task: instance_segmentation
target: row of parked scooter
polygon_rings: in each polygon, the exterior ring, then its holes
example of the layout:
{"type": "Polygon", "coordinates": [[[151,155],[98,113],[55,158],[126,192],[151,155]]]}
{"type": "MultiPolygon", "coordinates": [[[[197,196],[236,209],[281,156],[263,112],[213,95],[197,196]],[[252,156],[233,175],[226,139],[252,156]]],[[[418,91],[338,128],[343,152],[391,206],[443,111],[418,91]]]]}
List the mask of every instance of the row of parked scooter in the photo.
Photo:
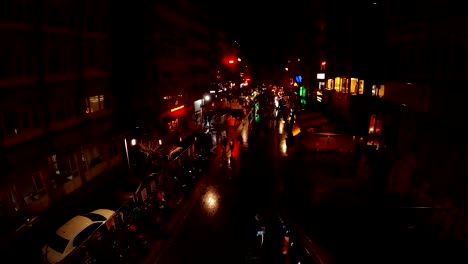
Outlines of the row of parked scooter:
{"type": "Polygon", "coordinates": [[[196,152],[189,157],[179,162],[177,167],[171,171],[170,176],[173,180],[172,190],[168,190],[167,183],[157,184],[157,188],[153,189],[151,181],[157,182],[159,173],[149,173],[148,182],[141,185],[134,195],[140,198],[130,200],[115,212],[114,216],[104,224],[73,254],[62,263],[138,263],[149,254],[151,242],[160,239],[166,239],[170,236],[164,229],[164,225],[171,215],[173,207],[169,205],[169,192],[182,194],[182,198],[189,194],[198,180],[209,170],[211,157],[210,146],[205,147],[198,147],[196,152]],[[141,189],[145,189],[145,198],[141,199],[141,189]]]}
{"type": "MultiPolygon", "coordinates": [[[[122,230],[127,234],[126,239],[121,240],[119,243],[115,242],[113,248],[115,255],[114,263],[133,263],[137,260],[145,257],[149,250],[148,244],[157,239],[166,239],[170,236],[163,228],[165,222],[170,218],[172,210],[169,206],[165,192],[159,192],[139,205],[134,204],[128,206],[129,224],[126,225],[126,230],[122,230]]],[[[188,159],[183,161],[171,174],[175,184],[182,191],[183,197],[187,196],[191,191],[199,179],[208,171],[210,164],[210,154],[203,151],[196,152],[188,159]]]]}

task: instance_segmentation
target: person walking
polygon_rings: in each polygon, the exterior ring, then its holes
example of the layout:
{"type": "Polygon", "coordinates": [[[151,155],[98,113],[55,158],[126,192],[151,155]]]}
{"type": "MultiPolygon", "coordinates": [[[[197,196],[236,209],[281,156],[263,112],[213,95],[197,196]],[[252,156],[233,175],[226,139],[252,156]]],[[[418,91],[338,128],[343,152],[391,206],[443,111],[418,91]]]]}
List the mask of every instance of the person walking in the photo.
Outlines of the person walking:
{"type": "Polygon", "coordinates": [[[233,140],[229,140],[231,141],[229,143],[230,151],[232,151],[234,147],[234,143],[233,140]]]}

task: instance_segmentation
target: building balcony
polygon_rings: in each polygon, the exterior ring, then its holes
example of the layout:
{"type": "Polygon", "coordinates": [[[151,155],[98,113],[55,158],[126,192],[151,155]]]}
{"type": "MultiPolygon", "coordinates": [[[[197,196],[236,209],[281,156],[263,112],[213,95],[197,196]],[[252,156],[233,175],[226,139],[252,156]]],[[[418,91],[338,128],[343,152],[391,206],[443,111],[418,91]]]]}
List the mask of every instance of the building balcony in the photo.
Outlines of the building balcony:
{"type": "Polygon", "coordinates": [[[89,69],[85,69],[83,74],[84,78],[88,79],[89,78],[105,78],[109,76],[109,72],[106,70],[91,68],[87,68],[89,69]]]}
{"type": "Polygon", "coordinates": [[[85,39],[93,39],[106,40],[110,38],[110,35],[108,33],[102,32],[91,32],[83,31],[85,32],[80,32],[80,35],[85,39]]]}
{"type": "Polygon", "coordinates": [[[1,79],[0,80],[0,88],[3,87],[9,87],[26,86],[30,86],[36,84],[38,80],[37,76],[16,76],[16,77],[1,79]]]}
{"type": "Polygon", "coordinates": [[[57,74],[46,74],[44,78],[44,82],[46,83],[50,83],[68,81],[73,81],[78,79],[79,77],[78,73],[59,73],[57,74]]]}
{"type": "Polygon", "coordinates": [[[83,123],[84,119],[83,117],[73,117],[71,118],[67,118],[66,120],[60,121],[52,122],[49,127],[49,130],[54,132],[62,130],[68,128],[78,126],[82,123],[83,123]]]}
{"type": "Polygon", "coordinates": [[[35,25],[32,23],[24,22],[9,20],[0,20],[0,31],[5,30],[11,31],[26,32],[33,32],[35,29],[36,31],[36,25],[35,25]]]}
{"type": "Polygon", "coordinates": [[[99,111],[90,113],[87,114],[88,118],[93,120],[102,118],[108,116],[112,115],[113,111],[112,109],[104,109],[99,111]]]}
{"type": "Polygon", "coordinates": [[[43,33],[51,35],[72,36],[76,36],[78,33],[78,31],[69,27],[63,26],[58,26],[45,24],[40,26],[40,31],[43,33]]]}
{"type": "Polygon", "coordinates": [[[4,148],[9,148],[14,146],[31,140],[42,136],[45,134],[45,128],[38,128],[32,130],[22,131],[17,134],[13,135],[4,135],[1,142],[4,148]]]}

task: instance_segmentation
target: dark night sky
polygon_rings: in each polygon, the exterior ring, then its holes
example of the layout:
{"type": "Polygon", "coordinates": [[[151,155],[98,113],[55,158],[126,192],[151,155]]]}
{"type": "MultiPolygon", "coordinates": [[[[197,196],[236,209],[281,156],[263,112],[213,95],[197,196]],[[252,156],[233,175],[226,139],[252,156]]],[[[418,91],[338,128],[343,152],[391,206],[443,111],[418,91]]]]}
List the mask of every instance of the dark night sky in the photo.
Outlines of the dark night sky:
{"type": "Polygon", "coordinates": [[[246,52],[249,60],[253,63],[264,66],[279,65],[283,61],[286,56],[286,51],[293,46],[291,35],[296,31],[304,31],[304,21],[308,17],[304,5],[306,1],[272,1],[260,3],[245,0],[235,1],[230,0],[221,2],[217,5],[213,1],[210,5],[210,11],[213,15],[214,20],[219,22],[220,26],[226,34],[240,41],[242,51],[246,52]]]}

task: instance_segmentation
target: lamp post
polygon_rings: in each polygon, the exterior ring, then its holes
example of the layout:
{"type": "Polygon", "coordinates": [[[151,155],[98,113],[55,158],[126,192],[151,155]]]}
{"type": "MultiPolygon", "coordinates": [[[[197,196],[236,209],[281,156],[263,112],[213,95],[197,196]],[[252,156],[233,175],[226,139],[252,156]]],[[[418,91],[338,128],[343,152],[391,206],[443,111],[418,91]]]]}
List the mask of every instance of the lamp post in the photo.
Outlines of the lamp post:
{"type": "MultiPolygon", "coordinates": [[[[127,160],[128,166],[128,167],[131,171],[131,166],[128,147],[127,140],[127,138],[125,138],[124,141],[125,148],[127,160]]],[[[136,139],[131,139],[130,143],[132,147],[136,145],[136,139]]]]}

